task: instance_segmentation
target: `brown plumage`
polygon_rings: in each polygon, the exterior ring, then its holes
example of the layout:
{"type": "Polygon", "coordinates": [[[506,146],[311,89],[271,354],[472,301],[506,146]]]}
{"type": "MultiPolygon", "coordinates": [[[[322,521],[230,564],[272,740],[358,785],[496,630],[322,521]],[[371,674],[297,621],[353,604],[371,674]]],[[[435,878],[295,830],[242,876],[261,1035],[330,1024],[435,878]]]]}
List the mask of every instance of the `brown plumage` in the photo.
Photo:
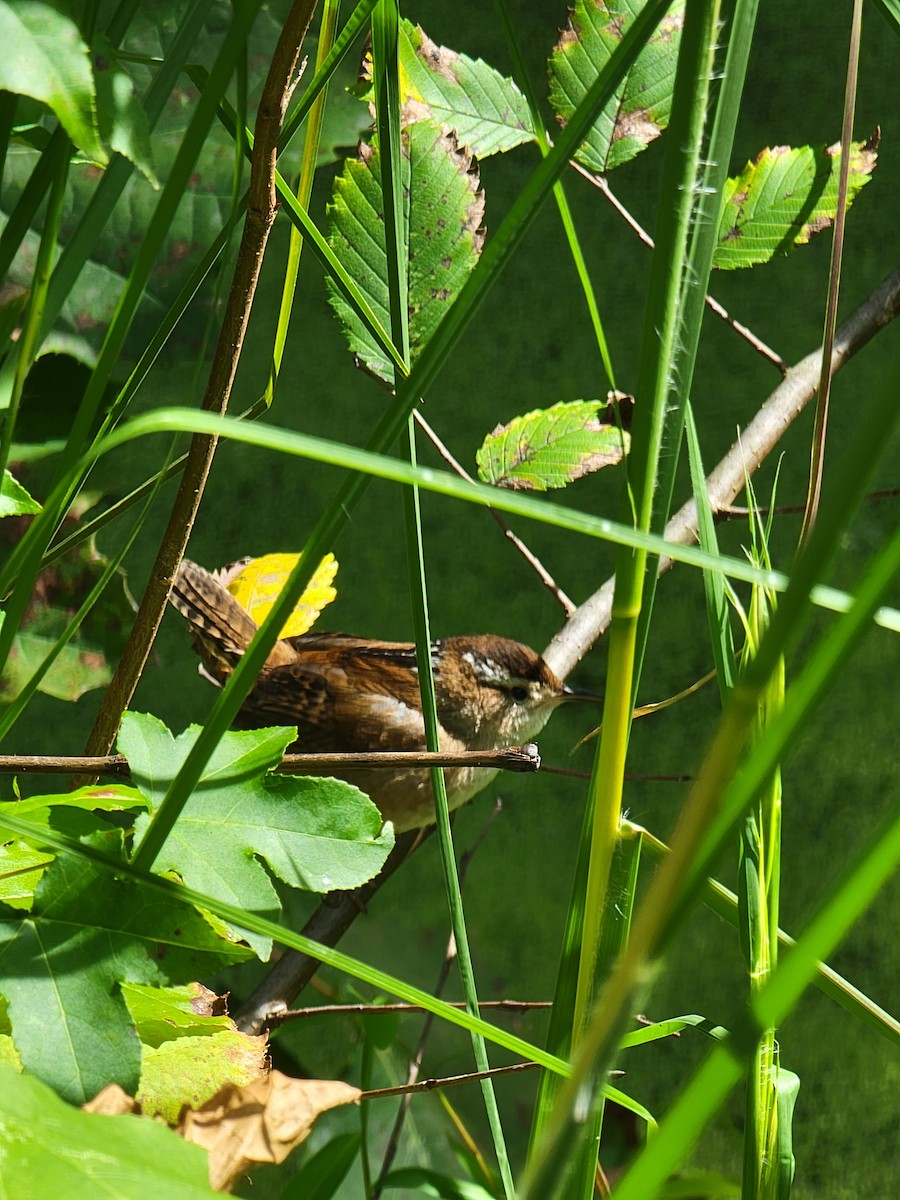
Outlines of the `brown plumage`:
{"type": "MultiPolygon", "coordinates": [[[[235,724],[245,728],[297,725],[297,752],[423,751],[425,740],[414,644],[370,640],[339,633],[310,633],[277,641],[235,724]]],[[[558,704],[571,699],[596,699],[567,688],[533,650],[518,642],[492,635],[449,638],[433,643],[432,654],[442,751],[492,749],[527,742],[537,734],[558,704]]],[[[195,645],[211,678],[220,684],[225,681],[257,630],[257,624],[213,575],[185,559],[174,582],[171,601],[190,623],[195,645]]],[[[340,776],[364,790],[399,831],[432,823],[433,803],[428,770],[397,767],[340,771],[340,776]]],[[[461,767],[444,771],[451,808],[459,806],[487,784],[496,773],[493,769],[461,767]]]]}

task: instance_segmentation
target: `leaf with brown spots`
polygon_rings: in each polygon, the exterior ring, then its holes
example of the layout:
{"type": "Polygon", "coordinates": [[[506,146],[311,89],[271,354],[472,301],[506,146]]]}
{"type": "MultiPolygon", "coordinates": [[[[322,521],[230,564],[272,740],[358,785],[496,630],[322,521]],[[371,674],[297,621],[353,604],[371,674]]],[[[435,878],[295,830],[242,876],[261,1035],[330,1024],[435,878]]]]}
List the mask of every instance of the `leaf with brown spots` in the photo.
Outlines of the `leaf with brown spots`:
{"type": "MultiPolygon", "coordinates": [[[[736,269],[766,262],[776,255],[784,255],[833,224],[836,212],[841,150],[839,144],[824,148],[779,146],[764,149],[737,177],[727,180],[723,193],[723,203],[718,242],[713,262],[719,269],[736,269]]],[[[876,164],[880,131],[876,130],[867,142],[852,142],[847,207],[868,181],[876,164]]]]}
{"type": "MultiPolygon", "coordinates": [[[[413,362],[430,338],[478,260],[484,240],[482,225],[484,202],[471,156],[456,145],[455,139],[430,120],[409,125],[404,131],[401,166],[405,221],[407,225],[410,351],[413,362]]],[[[390,329],[387,264],[378,142],[360,148],[359,158],[347,161],[335,185],[328,216],[330,246],[354,280],[385,329],[390,329]]],[[[330,298],[344,328],[351,349],[368,371],[391,384],[394,377],[392,364],[343,295],[330,285],[330,298]]]]}
{"type": "MultiPolygon", "coordinates": [[[[665,129],[669,121],[684,10],[683,0],[675,1],[595,122],[575,156],[588,170],[604,173],[632,159],[665,129]]],[[[644,7],[642,0],[617,0],[613,5],[602,0],[576,0],[567,26],[554,49],[549,62],[551,104],[559,122],[564,126],[619,46],[628,27],[644,7]]]]}
{"type": "Polygon", "coordinates": [[[544,490],[563,487],[574,480],[619,462],[628,450],[630,435],[621,427],[624,418],[615,414],[619,403],[605,406],[599,401],[560,402],[548,409],[533,411],[493,430],[476,454],[479,479],[495,486],[518,490],[544,490]]]}

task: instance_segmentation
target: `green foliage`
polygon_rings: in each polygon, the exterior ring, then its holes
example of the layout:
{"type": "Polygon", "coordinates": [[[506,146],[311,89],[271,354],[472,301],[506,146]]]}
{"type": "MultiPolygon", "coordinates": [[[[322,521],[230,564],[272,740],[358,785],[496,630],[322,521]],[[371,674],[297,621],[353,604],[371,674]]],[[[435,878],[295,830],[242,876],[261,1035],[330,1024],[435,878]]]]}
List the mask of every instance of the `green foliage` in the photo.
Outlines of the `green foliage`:
{"type": "MultiPolygon", "coordinates": [[[[470,157],[431,121],[419,121],[405,131],[402,160],[405,236],[409,250],[408,273],[408,301],[411,361],[415,361],[478,260],[483,240],[482,222],[484,203],[470,157]]],[[[360,158],[348,161],[335,183],[334,199],[329,209],[329,245],[357,283],[382,325],[389,329],[388,284],[378,141],[360,147],[360,158]]],[[[394,377],[393,365],[335,286],[330,284],[331,302],[345,329],[350,348],[373,374],[391,383],[394,377]]]]}
{"type": "Polygon", "coordinates": [[[40,504],[32,498],[26,490],[12,475],[8,470],[4,470],[0,495],[0,517],[24,515],[38,513],[41,509],[40,504]]]}
{"type": "Polygon", "coordinates": [[[171,1200],[209,1200],[221,1194],[209,1188],[207,1156],[200,1147],[188,1144],[163,1125],[131,1115],[110,1116],[81,1112],[67,1105],[46,1084],[0,1065],[2,1088],[0,1131],[0,1156],[4,1165],[3,1189],[6,1200],[31,1200],[38,1182],[42,1193],[78,1198],[101,1194],[111,1200],[146,1200],[147,1196],[164,1195],[171,1200]]]}
{"type": "MultiPolygon", "coordinates": [[[[718,243],[713,264],[720,269],[734,269],[766,262],[776,255],[783,255],[832,226],[836,209],[841,153],[839,146],[817,149],[778,147],[763,150],[738,176],[727,181],[724,191],[718,243]]],[[[876,163],[878,139],[877,133],[870,140],[852,143],[847,202],[849,206],[863,186],[868,183],[876,163]]]]}
{"type": "MultiPolygon", "coordinates": [[[[150,896],[132,880],[116,879],[76,856],[60,855],[42,872],[29,914],[12,914],[0,924],[0,968],[15,1044],[26,1069],[54,1087],[62,1097],[82,1103],[113,1080],[133,1094],[140,1069],[140,1046],[118,986],[121,982],[164,983],[200,978],[223,963],[242,961],[247,951],[229,942],[191,907],[150,896]]],[[[112,831],[90,839],[108,853],[121,854],[121,833],[112,831]]]]}
{"type": "Polygon", "coordinates": [[[613,413],[606,414],[612,419],[605,422],[598,420],[600,410],[605,407],[601,401],[559,402],[548,409],[531,412],[493,430],[476,454],[479,478],[484,482],[505,488],[542,491],[551,488],[560,488],[577,479],[619,462],[627,451],[630,439],[628,433],[615,426],[613,413]]]}
{"type": "MultiPolygon", "coordinates": [[[[664,130],[669,122],[681,28],[684,18],[684,3],[680,0],[674,3],[591,130],[575,157],[588,169],[602,174],[632,159],[664,130]]],[[[616,51],[627,28],[644,5],[642,0],[619,0],[614,5],[592,0],[576,0],[567,27],[549,60],[550,101],[558,120],[565,125],[594,80],[616,51]]]]}
{"type": "MultiPolygon", "coordinates": [[[[356,887],[378,873],[394,843],[390,832],[383,832],[380,812],[359,789],[339,781],[268,774],[297,735],[293,728],[225,734],[156,863],[156,870],[171,871],[197,891],[206,892],[246,910],[277,919],[282,909],[278,894],[259,859],[263,859],[275,875],[290,886],[321,892],[356,887]]],[[[117,746],[127,756],[134,781],[149,801],[151,814],[156,811],[196,740],[200,728],[192,727],[176,738],[156,718],[129,712],[124,718],[117,746]]],[[[248,941],[262,958],[268,958],[272,943],[247,932],[248,941]]],[[[140,817],[135,827],[139,839],[150,817],[140,817]]]]}
{"type": "Polygon", "coordinates": [[[453,133],[459,145],[480,159],[536,139],[526,99],[514,82],[483,62],[435,44],[421,28],[403,19],[400,24],[399,51],[405,118],[410,122],[431,120],[453,133]]]}

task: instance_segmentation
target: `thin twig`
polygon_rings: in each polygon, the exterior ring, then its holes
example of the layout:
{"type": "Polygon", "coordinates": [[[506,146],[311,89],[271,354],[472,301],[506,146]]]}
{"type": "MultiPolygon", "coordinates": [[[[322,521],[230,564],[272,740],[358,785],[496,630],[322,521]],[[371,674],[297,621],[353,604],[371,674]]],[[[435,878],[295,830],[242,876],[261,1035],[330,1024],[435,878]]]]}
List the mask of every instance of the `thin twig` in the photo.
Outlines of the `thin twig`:
{"type": "MultiPolygon", "coordinates": [[[[481,1071],[472,1072],[457,1076],[438,1078],[432,1078],[412,1083],[362,1092],[358,1098],[361,1101],[399,1096],[408,1097],[416,1093],[425,1092],[457,1086],[490,1078],[534,1069],[541,1064],[529,1061],[481,1071]]],[[[375,1191],[373,1198],[378,1195],[375,1191]]]]}
{"type": "MultiPolygon", "coordinates": [[[[784,375],[789,368],[785,360],[772,349],[747,327],[732,317],[722,305],[708,293],[705,298],[707,307],[743,338],[760,354],[769,361],[784,375]]],[[[612,191],[605,177],[591,172],[572,159],[569,164],[579,173],[601,191],[618,213],[646,246],[654,249],[654,243],[651,237],[612,191]]]]}
{"type": "MultiPolygon", "coordinates": [[[[275,177],[278,139],[289,101],[299,79],[299,66],[302,46],[317,0],[295,0],[285,21],[260,98],[251,161],[247,213],[225,311],[202,406],[205,411],[223,415],[227,409],[241,353],[268,237],[277,212],[275,177]]],[[[174,574],[186,548],[218,441],[214,436],[194,435],[168,523],[126,646],[102,703],[86,747],[87,755],[107,754],[111,748],[124,710],[129,704],[152,647],[164,612],[174,574]]]]}
{"type": "MultiPolygon", "coordinates": [[[[544,586],[569,616],[574,612],[577,606],[559,586],[537,557],[510,527],[503,515],[489,506],[486,511],[492,516],[507,538],[525,559],[535,572],[544,586]]],[[[443,458],[459,476],[469,482],[475,482],[453,455],[426,420],[419,410],[413,409],[413,415],[417,422],[443,458]]]]}
{"type": "MultiPolygon", "coordinates": [[[[532,773],[540,770],[541,762],[537,747],[533,744],[496,750],[450,752],[377,752],[318,754],[286,754],[274,770],[286,774],[312,774],[343,769],[384,769],[400,766],[443,767],[480,766],[520,773],[532,773]]],[[[127,759],[122,754],[100,756],[41,756],[18,755],[0,756],[0,774],[38,773],[47,774],[81,773],[99,775],[128,776],[129,770],[127,759]]]]}
{"type": "MultiPolygon", "coordinates": [[[[719,508],[714,515],[715,522],[721,523],[738,518],[746,519],[752,515],[757,516],[763,519],[770,515],[780,516],[802,514],[805,510],[805,504],[786,504],[774,506],[760,506],[752,509],[742,506],[726,505],[719,508]]],[[[863,502],[877,502],[881,500],[895,498],[900,495],[900,487],[896,487],[868,493],[863,502]]]]}
{"type": "MultiPolygon", "coordinates": [[[[279,1024],[327,1016],[376,1016],[393,1013],[404,1014],[424,1013],[429,1011],[421,1006],[409,1003],[398,1002],[391,1004],[331,1004],[298,1009],[290,1009],[279,1017],[279,1024]]],[[[531,1001],[497,1000],[495,1001],[479,1001],[479,1010],[499,1010],[520,1013],[528,1011],[552,1008],[552,1001],[531,1001]]],[[[465,1009],[466,1001],[447,1002],[451,1008],[465,1009]]]]}

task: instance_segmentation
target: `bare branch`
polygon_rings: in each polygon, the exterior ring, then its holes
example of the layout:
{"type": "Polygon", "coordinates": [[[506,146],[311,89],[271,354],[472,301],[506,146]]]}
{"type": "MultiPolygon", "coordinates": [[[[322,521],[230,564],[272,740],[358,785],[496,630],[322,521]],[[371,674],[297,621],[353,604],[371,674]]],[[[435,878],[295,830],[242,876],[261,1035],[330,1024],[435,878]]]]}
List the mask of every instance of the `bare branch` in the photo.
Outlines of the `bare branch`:
{"type": "MultiPolygon", "coordinates": [[[[745,477],[753,475],[816,393],[821,368],[822,350],[817,349],[791,368],[782,382],[769,397],[707,479],[709,498],[713,511],[731,504],[744,487],[745,477]]],[[[543,653],[548,665],[563,679],[610,624],[614,581],[610,578],[573,615],[543,653]]],[[[899,266],[856,310],[837,330],[831,361],[832,374],[841,368],[879,332],[900,315],[900,270],[899,266]]],[[[671,519],[665,529],[665,539],[681,544],[689,544],[697,541],[697,516],[695,502],[691,499],[671,519]]],[[[662,558],[659,565],[660,574],[674,565],[670,559],[662,558]]]]}

